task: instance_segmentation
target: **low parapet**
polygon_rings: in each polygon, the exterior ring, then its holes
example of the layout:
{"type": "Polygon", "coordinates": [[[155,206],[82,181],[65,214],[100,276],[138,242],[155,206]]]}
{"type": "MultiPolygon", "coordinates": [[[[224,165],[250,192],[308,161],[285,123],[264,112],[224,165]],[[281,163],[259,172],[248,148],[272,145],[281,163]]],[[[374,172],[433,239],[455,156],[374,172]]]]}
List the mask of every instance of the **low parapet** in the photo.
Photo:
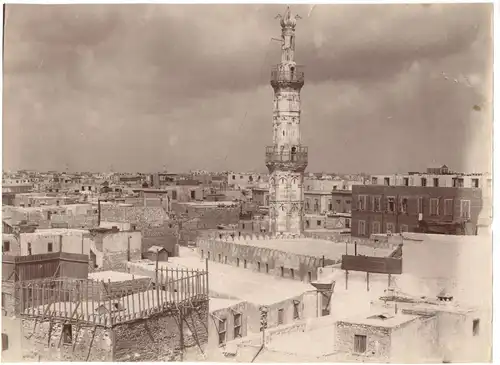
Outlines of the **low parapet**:
{"type": "Polygon", "coordinates": [[[355,244],[380,248],[395,248],[402,242],[402,238],[398,239],[381,240],[377,239],[366,239],[349,236],[351,235],[340,234],[324,237],[313,235],[311,236],[288,234],[266,235],[268,234],[243,234],[239,235],[235,233],[219,232],[221,233],[210,233],[207,238],[208,240],[228,242],[239,242],[243,243],[248,241],[269,240],[302,240],[307,239],[329,241],[336,243],[355,244]]]}

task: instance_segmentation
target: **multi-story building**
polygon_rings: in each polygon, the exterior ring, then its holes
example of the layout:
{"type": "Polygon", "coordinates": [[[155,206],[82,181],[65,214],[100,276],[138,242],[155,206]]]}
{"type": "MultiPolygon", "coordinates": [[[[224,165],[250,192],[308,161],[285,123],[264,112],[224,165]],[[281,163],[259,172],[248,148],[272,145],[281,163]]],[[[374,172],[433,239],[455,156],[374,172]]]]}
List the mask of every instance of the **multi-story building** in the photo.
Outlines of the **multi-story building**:
{"type": "Polygon", "coordinates": [[[367,185],[353,186],[353,195],[352,226],[351,231],[353,237],[367,237],[372,234],[389,232],[393,233],[423,231],[435,233],[470,234],[475,234],[479,214],[482,208],[482,189],[476,188],[402,186],[367,185]]]}
{"type": "Polygon", "coordinates": [[[398,186],[442,187],[471,188],[485,188],[491,180],[490,174],[472,173],[459,173],[450,171],[446,165],[439,167],[429,167],[426,172],[409,172],[405,174],[379,175],[372,175],[368,182],[373,185],[398,186]]]}

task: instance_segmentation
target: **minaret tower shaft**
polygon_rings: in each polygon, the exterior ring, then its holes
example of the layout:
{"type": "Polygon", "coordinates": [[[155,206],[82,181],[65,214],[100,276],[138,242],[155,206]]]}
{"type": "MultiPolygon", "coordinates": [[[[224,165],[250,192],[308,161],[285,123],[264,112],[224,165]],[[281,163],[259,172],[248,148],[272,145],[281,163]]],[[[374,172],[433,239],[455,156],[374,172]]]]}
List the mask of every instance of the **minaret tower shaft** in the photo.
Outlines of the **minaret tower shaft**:
{"type": "Polygon", "coordinates": [[[304,74],[301,67],[295,63],[295,28],[298,16],[292,15],[288,6],[284,15],[279,15],[282,32],[282,42],[281,63],[273,67],[270,82],[274,92],[273,125],[273,145],[266,147],[266,165],[270,174],[269,214],[270,220],[270,230],[272,234],[286,234],[299,235],[303,230],[304,215],[303,180],[308,161],[308,152],[307,147],[301,145],[300,124],[301,105],[300,100],[300,91],[304,84],[304,74]]]}

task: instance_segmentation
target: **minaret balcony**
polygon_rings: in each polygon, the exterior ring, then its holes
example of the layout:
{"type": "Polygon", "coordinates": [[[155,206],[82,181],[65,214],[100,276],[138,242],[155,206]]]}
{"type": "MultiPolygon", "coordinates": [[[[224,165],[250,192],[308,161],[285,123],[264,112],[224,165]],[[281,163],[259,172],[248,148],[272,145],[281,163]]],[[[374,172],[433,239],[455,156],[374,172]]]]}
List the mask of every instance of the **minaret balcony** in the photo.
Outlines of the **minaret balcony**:
{"type": "Polygon", "coordinates": [[[295,170],[299,171],[303,169],[307,166],[308,160],[308,148],[302,146],[298,147],[294,147],[287,149],[284,148],[282,149],[276,146],[267,146],[266,149],[266,164],[269,168],[278,167],[282,168],[295,170]]]}
{"type": "Polygon", "coordinates": [[[271,74],[271,78],[270,82],[273,87],[281,86],[281,85],[285,86],[288,84],[293,84],[301,87],[304,83],[304,74],[302,66],[292,66],[288,67],[281,65],[277,65],[272,68],[271,74]]]}

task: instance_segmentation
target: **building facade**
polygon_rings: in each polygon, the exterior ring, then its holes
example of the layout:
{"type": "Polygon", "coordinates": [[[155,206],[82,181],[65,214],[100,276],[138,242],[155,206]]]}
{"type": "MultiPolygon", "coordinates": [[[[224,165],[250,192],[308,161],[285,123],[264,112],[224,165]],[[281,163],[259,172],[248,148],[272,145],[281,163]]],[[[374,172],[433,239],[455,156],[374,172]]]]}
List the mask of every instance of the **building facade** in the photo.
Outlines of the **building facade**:
{"type": "Polygon", "coordinates": [[[299,235],[303,229],[304,214],[303,203],[303,191],[304,171],[307,166],[308,156],[307,147],[301,145],[300,128],[300,91],[304,84],[304,74],[294,60],[295,46],[295,36],[296,16],[292,15],[288,7],[280,21],[282,30],[282,42],[281,63],[274,67],[271,74],[271,82],[274,92],[273,133],[273,145],[266,147],[266,162],[270,175],[270,225],[272,234],[289,233],[299,235]]]}
{"type": "Polygon", "coordinates": [[[353,186],[353,197],[352,224],[351,232],[353,237],[368,237],[372,234],[381,233],[420,232],[423,224],[432,225],[458,225],[465,224],[468,229],[460,234],[475,234],[475,229],[482,206],[482,193],[480,188],[427,187],[403,186],[365,185],[353,186]]]}

